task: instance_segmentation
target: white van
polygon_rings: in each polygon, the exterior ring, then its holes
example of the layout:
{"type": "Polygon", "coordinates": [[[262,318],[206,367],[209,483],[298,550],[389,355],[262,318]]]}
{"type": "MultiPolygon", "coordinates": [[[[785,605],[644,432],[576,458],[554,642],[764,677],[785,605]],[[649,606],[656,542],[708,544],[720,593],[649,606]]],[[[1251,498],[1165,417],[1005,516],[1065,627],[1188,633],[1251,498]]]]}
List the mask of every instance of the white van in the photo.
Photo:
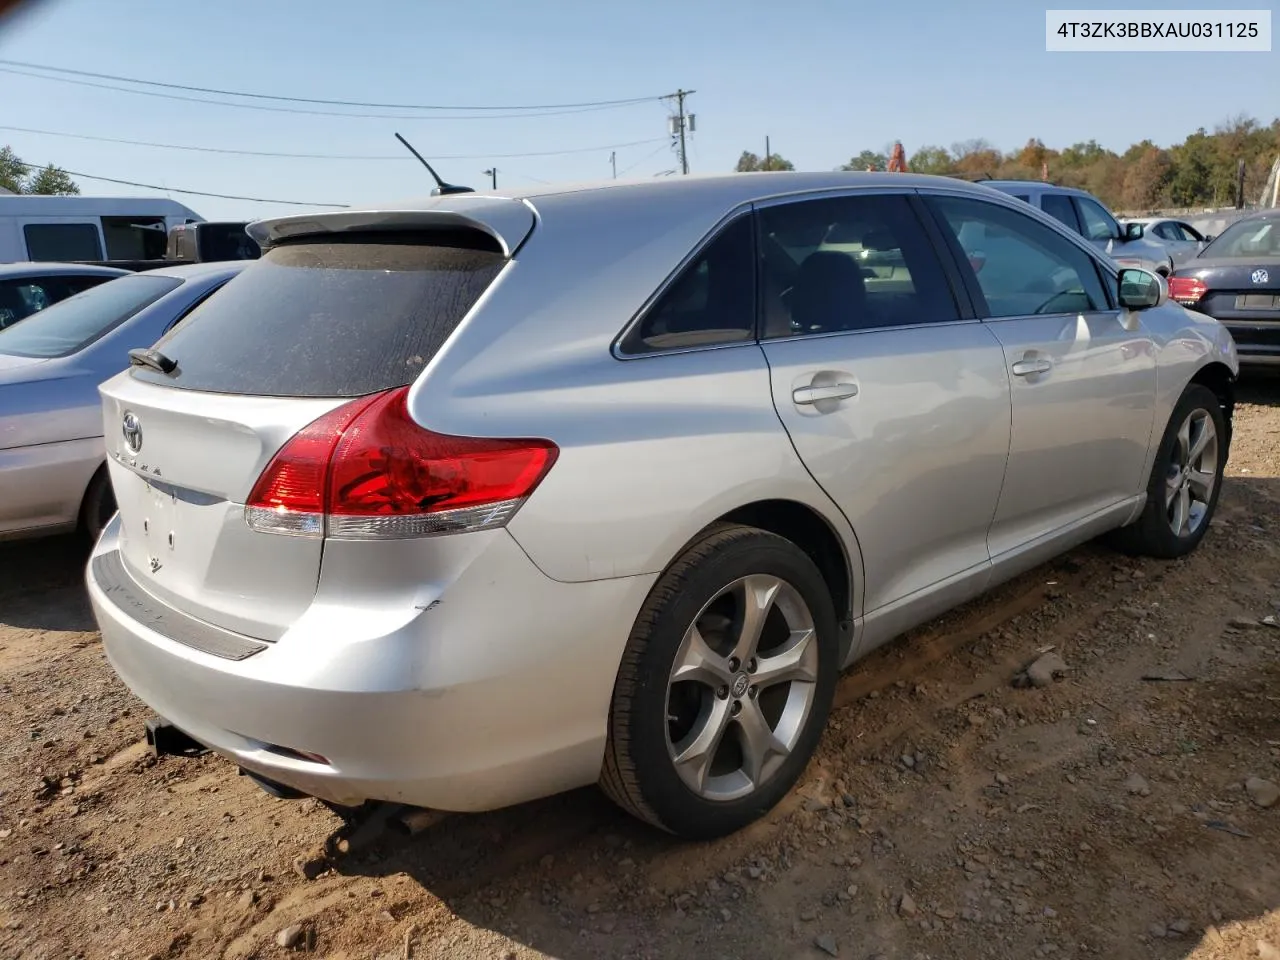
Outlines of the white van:
{"type": "Polygon", "coordinates": [[[202,222],[204,218],[177,201],[154,197],[134,198],[61,196],[0,195],[0,262],[33,261],[155,260],[165,258],[169,228],[184,224],[202,222]]]}

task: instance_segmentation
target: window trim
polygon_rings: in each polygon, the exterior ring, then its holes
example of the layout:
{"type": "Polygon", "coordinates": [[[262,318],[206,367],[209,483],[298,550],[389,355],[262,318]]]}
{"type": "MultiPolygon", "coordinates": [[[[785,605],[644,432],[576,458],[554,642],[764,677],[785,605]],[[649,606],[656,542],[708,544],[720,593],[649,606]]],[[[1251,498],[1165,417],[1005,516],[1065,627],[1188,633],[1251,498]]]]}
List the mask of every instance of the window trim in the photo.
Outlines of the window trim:
{"type": "Polygon", "coordinates": [[[613,340],[610,349],[611,355],[618,361],[630,361],[676,354],[755,346],[759,344],[759,304],[757,251],[756,247],[757,229],[754,205],[749,202],[736,207],[719,220],[685,256],[649,296],[613,340]],[[751,255],[752,326],[748,339],[720,343],[700,344],[694,346],[661,348],[638,353],[627,352],[623,346],[638,326],[642,324],[666,293],[702,255],[705,251],[729,229],[744,218],[750,219],[751,255]]]}
{"type": "MultiPolygon", "coordinates": [[[[980,305],[986,309],[978,310],[978,321],[989,323],[1013,319],[1024,315],[1005,317],[989,316],[990,310],[973,270],[964,271],[960,264],[965,260],[964,253],[949,227],[937,221],[941,214],[927,200],[932,197],[945,197],[971,200],[1005,208],[1028,217],[1026,210],[1006,201],[1003,197],[977,196],[969,192],[942,188],[923,188],[919,192],[925,205],[944,239],[949,254],[955,261],[954,266],[960,273],[969,296],[974,298],[975,309],[980,305]]],[[[1031,208],[1036,212],[1029,217],[1048,227],[1070,243],[1087,257],[1096,271],[1107,302],[1105,307],[1091,313],[1114,311],[1118,309],[1114,287],[1118,280],[1118,271],[1112,269],[1099,255],[1093,244],[1081,235],[1070,230],[1056,218],[1039,208],[1031,208]]],[[[1080,311],[1069,311],[1060,313],[1033,315],[1039,317],[1074,316],[1080,311]]]]}

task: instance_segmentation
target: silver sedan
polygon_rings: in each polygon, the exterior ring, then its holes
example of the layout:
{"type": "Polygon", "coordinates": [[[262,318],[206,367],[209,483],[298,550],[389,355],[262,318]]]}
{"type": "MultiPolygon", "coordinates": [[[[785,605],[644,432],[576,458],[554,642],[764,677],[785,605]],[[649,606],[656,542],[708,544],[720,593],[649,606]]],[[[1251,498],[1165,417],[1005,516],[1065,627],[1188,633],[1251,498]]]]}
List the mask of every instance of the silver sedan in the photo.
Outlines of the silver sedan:
{"type": "Polygon", "coordinates": [[[1164,246],[1175,265],[1179,265],[1196,256],[1204,247],[1209,238],[1187,222],[1178,219],[1154,217],[1150,218],[1135,218],[1122,221],[1130,238],[1148,240],[1164,246]]]}
{"type": "Polygon", "coordinates": [[[1163,277],[1118,266],[1086,239],[1030,205],[985,187],[907,174],[769,172],[487,195],[444,195],[417,202],[267,221],[250,228],[267,252],[101,392],[109,468],[120,506],[93,550],[87,584],[108,657],[127,685],[155,711],[280,795],[309,794],[339,805],[379,799],[463,812],[490,809],[598,781],[627,811],[676,834],[703,838],[731,831],[766,813],[795,784],[819,741],[840,670],[905,630],[1092,537],[1110,534],[1123,549],[1171,559],[1193,550],[1209,528],[1227,459],[1237,358],[1230,335],[1215,321],[1170,302],[1163,277]]]}
{"type": "Polygon", "coordinates": [[[0,540],[64,532],[80,526],[95,537],[115,509],[105,462],[98,384],[129,365],[129,349],[149,346],[193,307],[243,268],[241,263],[163,268],[141,274],[126,274],[57,303],[0,332],[0,540]]]}

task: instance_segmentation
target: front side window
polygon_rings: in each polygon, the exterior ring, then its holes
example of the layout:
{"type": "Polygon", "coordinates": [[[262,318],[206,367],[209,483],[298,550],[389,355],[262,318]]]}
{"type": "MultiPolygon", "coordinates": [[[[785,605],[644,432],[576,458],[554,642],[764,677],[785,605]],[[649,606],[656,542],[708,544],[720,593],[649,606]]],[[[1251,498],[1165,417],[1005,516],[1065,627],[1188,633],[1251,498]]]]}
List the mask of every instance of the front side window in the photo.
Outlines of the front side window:
{"type": "Polygon", "coordinates": [[[706,245],[675,279],[624,338],[620,346],[625,354],[643,354],[657,351],[750,341],[754,334],[753,233],[751,216],[741,216],[728,225],[706,245]]]}
{"type": "Polygon", "coordinates": [[[26,224],[23,229],[29,258],[34,261],[82,261],[102,259],[102,250],[97,225],[89,223],[47,223],[43,224],[26,224]]]}
{"type": "Polygon", "coordinates": [[[944,269],[908,198],[902,195],[866,195],[806,200],[766,208],[759,212],[759,255],[763,336],[770,338],[951,321],[959,316],[944,269]]]}
{"type": "Polygon", "coordinates": [[[1081,232],[1080,224],[1073,206],[1068,195],[1047,193],[1042,196],[1042,210],[1062,223],[1075,232],[1081,232]]]}
{"type": "Polygon", "coordinates": [[[1089,239],[1095,241],[1106,241],[1115,238],[1119,233],[1115,220],[1095,201],[1086,197],[1076,197],[1083,226],[1083,234],[1089,239]]]}
{"type": "Polygon", "coordinates": [[[1047,226],[1026,215],[1000,205],[964,198],[940,197],[929,200],[963,252],[962,269],[969,269],[986,305],[984,316],[995,318],[1043,314],[1076,313],[1108,309],[1108,300],[1090,256],[1047,226]]]}

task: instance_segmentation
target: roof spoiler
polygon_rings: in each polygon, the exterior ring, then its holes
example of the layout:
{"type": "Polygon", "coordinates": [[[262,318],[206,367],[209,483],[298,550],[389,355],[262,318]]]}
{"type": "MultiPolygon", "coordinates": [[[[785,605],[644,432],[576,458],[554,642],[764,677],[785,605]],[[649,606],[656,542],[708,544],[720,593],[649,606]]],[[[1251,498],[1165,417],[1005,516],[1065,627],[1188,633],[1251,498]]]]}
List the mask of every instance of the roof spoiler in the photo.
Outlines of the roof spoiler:
{"type": "Polygon", "coordinates": [[[447,194],[419,202],[421,206],[299,215],[256,221],[248,226],[247,233],[265,249],[274,243],[306,236],[360,232],[402,231],[418,229],[473,229],[488,235],[496,241],[507,259],[513,256],[533,229],[536,218],[531,206],[521,200],[471,194],[447,194]]]}

